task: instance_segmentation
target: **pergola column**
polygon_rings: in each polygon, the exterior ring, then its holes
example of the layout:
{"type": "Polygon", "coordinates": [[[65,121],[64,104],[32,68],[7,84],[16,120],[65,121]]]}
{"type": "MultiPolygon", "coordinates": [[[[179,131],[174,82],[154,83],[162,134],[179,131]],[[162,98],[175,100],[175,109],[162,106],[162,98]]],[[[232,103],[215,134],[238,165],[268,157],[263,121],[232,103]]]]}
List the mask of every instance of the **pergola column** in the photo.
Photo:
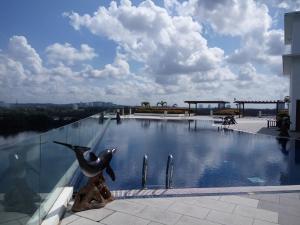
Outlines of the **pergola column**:
{"type": "Polygon", "coordinates": [[[244,113],[245,107],[244,108],[245,104],[244,102],[243,105],[243,115],[242,113],[243,116],[241,117],[244,117],[244,113]]]}

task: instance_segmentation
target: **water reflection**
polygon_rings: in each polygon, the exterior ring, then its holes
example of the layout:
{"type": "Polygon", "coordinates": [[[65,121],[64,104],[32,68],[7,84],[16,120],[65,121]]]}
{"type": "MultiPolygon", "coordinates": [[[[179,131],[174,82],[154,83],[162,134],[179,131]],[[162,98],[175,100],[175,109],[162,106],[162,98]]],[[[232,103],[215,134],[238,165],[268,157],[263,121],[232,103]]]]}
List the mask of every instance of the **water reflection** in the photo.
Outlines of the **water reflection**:
{"type": "Polygon", "coordinates": [[[188,130],[191,131],[197,131],[197,120],[188,120],[188,130]]]}
{"type": "Polygon", "coordinates": [[[146,129],[148,129],[150,127],[151,121],[152,120],[146,119],[143,119],[139,120],[139,121],[141,125],[141,128],[146,129]]]}
{"type": "Polygon", "coordinates": [[[4,192],[3,205],[5,211],[12,212],[17,212],[31,215],[37,208],[39,203],[41,199],[37,191],[33,190],[38,188],[36,180],[38,180],[39,174],[38,168],[34,165],[33,161],[29,160],[28,154],[30,149],[30,154],[38,154],[38,148],[31,145],[32,146],[24,146],[28,149],[23,148],[13,151],[12,150],[8,156],[8,166],[1,174],[1,178],[0,183],[2,183],[5,188],[4,192]],[[35,180],[35,182],[31,181],[35,180]]]}
{"type": "Polygon", "coordinates": [[[287,148],[287,144],[289,141],[289,139],[284,137],[276,137],[277,140],[279,145],[281,146],[281,150],[284,155],[288,155],[289,152],[287,148]]]}
{"type": "Polygon", "coordinates": [[[80,122],[75,122],[74,123],[73,122],[71,126],[73,127],[71,128],[79,128],[80,124],[80,122]]]}
{"type": "Polygon", "coordinates": [[[271,185],[292,184],[296,183],[300,184],[300,169],[297,165],[299,162],[299,154],[289,142],[285,143],[286,140],[276,140],[276,138],[263,135],[255,135],[238,132],[226,129],[219,132],[216,127],[211,126],[211,122],[203,121],[138,120],[123,120],[122,126],[111,125],[108,129],[100,146],[101,149],[113,146],[120,149],[119,155],[114,159],[112,167],[116,168],[115,172],[120,176],[117,182],[108,184],[114,189],[124,189],[137,188],[141,187],[142,161],[143,156],[147,154],[149,158],[148,181],[149,185],[159,186],[163,187],[165,180],[166,159],[170,153],[174,156],[174,187],[205,187],[228,186],[271,185]],[[257,184],[256,181],[265,181],[257,184]]]}

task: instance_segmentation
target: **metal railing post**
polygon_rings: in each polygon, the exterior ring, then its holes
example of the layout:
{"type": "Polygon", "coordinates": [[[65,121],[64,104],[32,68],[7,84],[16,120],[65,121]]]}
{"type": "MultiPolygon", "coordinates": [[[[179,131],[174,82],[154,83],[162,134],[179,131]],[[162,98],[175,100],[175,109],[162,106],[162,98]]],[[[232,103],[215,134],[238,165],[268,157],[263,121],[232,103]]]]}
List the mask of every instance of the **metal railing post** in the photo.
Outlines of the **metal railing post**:
{"type": "Polygon", "coordinates": [[[168,189],[171,187],[172,183],[173,172],[174,164],[174,160],[172,155],[170,154],[168,157],[167,163],[166,174],[166,179],[165,188],[168,189]]]}
{"type": "Polygon", "coordinates": [[[148,164],[148,156],[146,155],[144,155],[143,161],[142,176],[142,188],[145,189],[146,187],[147,180],[148,164]]]}

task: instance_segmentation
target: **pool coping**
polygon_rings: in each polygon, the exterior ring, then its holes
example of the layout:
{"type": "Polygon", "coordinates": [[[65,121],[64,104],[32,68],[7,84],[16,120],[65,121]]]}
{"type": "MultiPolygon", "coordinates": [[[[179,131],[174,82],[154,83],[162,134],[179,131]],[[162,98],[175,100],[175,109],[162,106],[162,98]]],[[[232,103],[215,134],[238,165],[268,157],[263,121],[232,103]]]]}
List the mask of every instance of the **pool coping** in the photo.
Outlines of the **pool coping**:
{"type": "Polygon", "coordinates": [[[210,195],[233,195],[240,194],[263,193],[285,193],[300,192],[300,185],[283,185],[281,186],[250,186],[228,187],[224,187],[192,188],[168,189],[143,189],[121,190],[117,190],[111,191],[113,195],[116,199],[133,198],[140,198],[163,197],[182,197],[210,195]]]}

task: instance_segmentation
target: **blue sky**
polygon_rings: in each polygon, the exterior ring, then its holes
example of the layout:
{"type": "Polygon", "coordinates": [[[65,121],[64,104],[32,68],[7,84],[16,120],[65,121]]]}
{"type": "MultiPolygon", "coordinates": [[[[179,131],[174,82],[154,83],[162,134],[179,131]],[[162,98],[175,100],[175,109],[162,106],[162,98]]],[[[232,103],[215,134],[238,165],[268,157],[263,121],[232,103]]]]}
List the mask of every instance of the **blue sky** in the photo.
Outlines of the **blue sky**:
{"type": "Polygon", "coordinates": [[[283,13],[299,9],[300,1],[262,0],[220,0],[216,1],[200,0],[128,1],[65,0],[45,1],[31,0],[25,1],[5,0],[0,2],[0,101],[11,102],[47,102],[62,103],[84,101],[111,101],[123,104],[137,104],[145,100],[155,103],[160,100],[166,100],[171,104],[176,103],[180,105],[187,99],[223,99],[232,101],[234,97],[242,99],[278,99],[288,95],[288,78],[282,75],[281,55],[289,49],[283,42],[283,13]]]}

